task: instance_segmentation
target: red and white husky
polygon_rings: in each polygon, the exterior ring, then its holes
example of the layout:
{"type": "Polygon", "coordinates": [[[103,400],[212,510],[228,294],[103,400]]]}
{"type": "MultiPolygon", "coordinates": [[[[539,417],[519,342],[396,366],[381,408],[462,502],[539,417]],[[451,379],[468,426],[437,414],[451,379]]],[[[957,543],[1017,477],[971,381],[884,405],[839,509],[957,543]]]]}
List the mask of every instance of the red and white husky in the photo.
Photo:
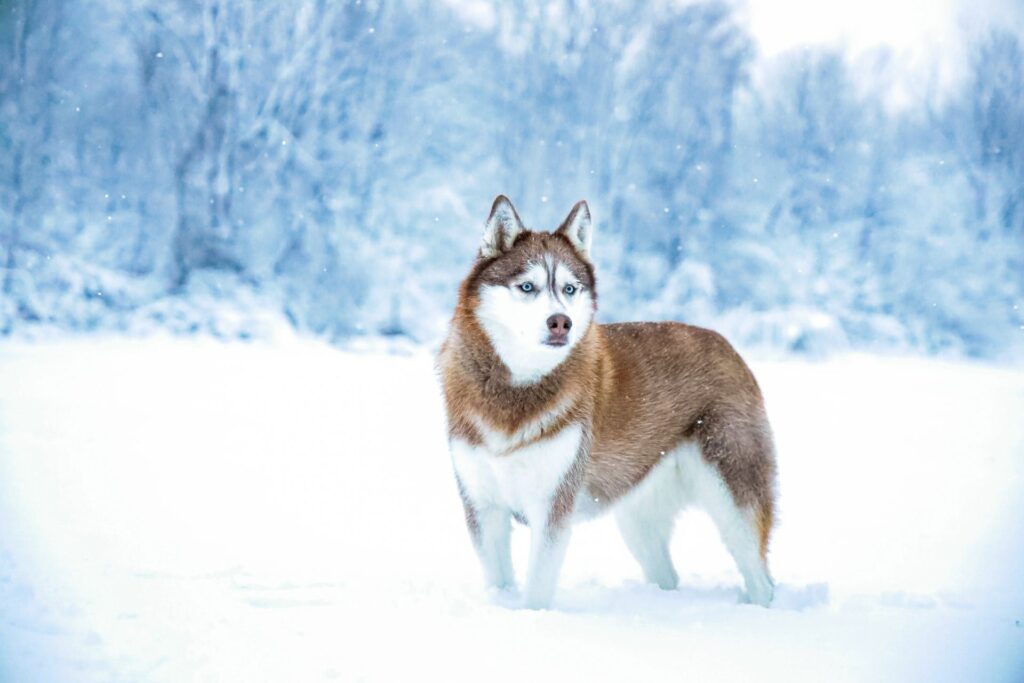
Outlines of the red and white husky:
{"type": "Polygon", "coordinates": [[[437,357],[447,408],[451,454],[469,531],[489,586],[507,588],[515,585],[510,555],[511,518],[530,525],[531,553],[524,594],[526,607],[546,608],[553,596],[574,521],[611,509],[627,546],[651,582],[670,590],[678,584],[669,549],[675,516],[686,505],[696,504],[708,511],[743,576],[748,601],[768,606],[774,593],[765,558],[773,521],[775,466],[772,438],[759,388],[750,370],[726,340],[715,332],[678,323],[595,324],[597,297],[591,251],[592,229],[589,207],[581,200],[554,233],[527,231],[509,199],[500,195],[493,204],[477,259],[461,286],[450,332],[437,357]]]}

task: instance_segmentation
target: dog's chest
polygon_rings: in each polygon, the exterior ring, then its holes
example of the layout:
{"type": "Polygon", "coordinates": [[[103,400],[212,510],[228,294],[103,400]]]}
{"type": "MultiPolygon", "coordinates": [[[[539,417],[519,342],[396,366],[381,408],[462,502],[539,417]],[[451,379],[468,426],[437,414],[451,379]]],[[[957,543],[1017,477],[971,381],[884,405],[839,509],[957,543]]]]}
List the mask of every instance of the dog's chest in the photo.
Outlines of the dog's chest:
{"type": "Polygon", "coordinates": [[[524,423],[513,434],[507,434],[493,427],[483,418],[479,415],[473,414],[470,418],[484,442],[484,446],[493,454],[509,454],[527,444],[539,440],[558,424],[573,405],[572,397],[565,397],[540,415],[535,418],[524,423]]]}
{"type": "Polygon", "coordinates": [[[532,522],[543,519],[559,486],[577,457],[583,428],[577,424],[565,427],[552,436],[535,441],[510,452],[492,449],[486,440],[482,446],[474,446],[460,439],[453,439],[451,449],[454,467],[465,492],[475,506],[482,507],[493,505],[519,512],[532,522]]]}

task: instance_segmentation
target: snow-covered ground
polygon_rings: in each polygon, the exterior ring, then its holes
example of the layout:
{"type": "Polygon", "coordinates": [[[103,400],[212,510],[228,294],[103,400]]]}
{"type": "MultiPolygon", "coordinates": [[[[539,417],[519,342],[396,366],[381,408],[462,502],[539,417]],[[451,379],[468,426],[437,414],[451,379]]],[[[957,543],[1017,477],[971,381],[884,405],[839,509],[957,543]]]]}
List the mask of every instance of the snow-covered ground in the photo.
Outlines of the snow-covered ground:
{"type": "MultiPolygon", "coordinates": [[[[285,339],[274,344],[158,339],[80,340],[0,345],[0,680],[6,682],[91,681],[524,681],[543,680],[1024,681],[1024,372],[942,361],[851,356],[824,362],[755,362],[779,443],[781,513],[770,560],[779,585],[776,605],[770,610],[738,604],[739,578],[706,517],[684,514],[673,547],[683,587],[670,593],[645,584],[609,519],[577,527],[552,611],[527,612],[485,593],[466,532],[447,457],[441,405],[429,353],[342,352],[313,341],[285,339]]],[[[522,576],[527,532],[515,532],[517,568],[522,576]]]]}

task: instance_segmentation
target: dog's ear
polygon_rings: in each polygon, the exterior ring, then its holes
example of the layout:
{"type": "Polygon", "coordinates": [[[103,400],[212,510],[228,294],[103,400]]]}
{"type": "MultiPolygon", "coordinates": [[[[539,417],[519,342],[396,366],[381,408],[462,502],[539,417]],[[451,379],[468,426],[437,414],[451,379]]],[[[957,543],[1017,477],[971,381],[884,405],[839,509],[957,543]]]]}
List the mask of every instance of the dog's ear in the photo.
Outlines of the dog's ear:
{"type": "Polygon", "coordinates": [[[592,240],[592,222],[589,207],[585,199],[576,203],[561,226],[556,230],[556,234],[562,234],[567,238],[582,256],[589,259],[592,240]]]}
{"type": "Polygon", "coordinates": [[[500,195],[495,198],[485,227],[480,250],[481,256],[485,258],[495,257],[511,248],[517,236],[525,229],[511,201],[505,195],[500,195]]]}

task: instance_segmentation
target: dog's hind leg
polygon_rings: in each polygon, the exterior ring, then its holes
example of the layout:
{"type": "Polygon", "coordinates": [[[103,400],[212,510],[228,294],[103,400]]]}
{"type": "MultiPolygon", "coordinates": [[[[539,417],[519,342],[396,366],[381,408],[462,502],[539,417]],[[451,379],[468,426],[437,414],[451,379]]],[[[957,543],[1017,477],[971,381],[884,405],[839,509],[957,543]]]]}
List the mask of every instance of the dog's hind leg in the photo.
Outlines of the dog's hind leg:
{"type": "Polygon", "coordinates": [[[671,518],[659,517],[650,517],[640,514],[616,512],[616,520],[621,534],[629,550],[640,565],[646,579],[663,589],[672,590],[678,586],[678,577],[670,555],[669,544],[674,523],[671,518]]]}
{"type": "Polygon", "coordinates": [[[703,505],[716,525],[723,541],[733,558],[744,580],[745,588],[745,600],[757,605],[768,606],[773,599],[774,587],[765,560],[760,551],[757,515],[752,509],[742,509],[736,506],[728,492],[723,490],[723,496],[715,496],[716,500],[706,500],[703,505]]]}
{"type": "Polygon", "coordinates": [[[678,586],[678,576],[672,562],[670,551],[670,542],[676,515],[681,506],[679,474],[674,458],[667,458],[652,469],[641,483],[616,505],[615,516],[618,527],[627,547],[640,565],[647,580],[663,589],[672,590],[678,586]]]}
{"type": "Polygon", "coordinates": [[[745,585],[745,601],[766,607],[772,602],[774,585],[769,573],[766,561],[767,542],[771,524],[771,498],[756,498],[747,505],[739,505],[717,466],[708,462],[696,448],[685,465],[691,478],[695,502],[707,512],[716,526],[723,541],[734,560],[743,578],[745,585]]]}

